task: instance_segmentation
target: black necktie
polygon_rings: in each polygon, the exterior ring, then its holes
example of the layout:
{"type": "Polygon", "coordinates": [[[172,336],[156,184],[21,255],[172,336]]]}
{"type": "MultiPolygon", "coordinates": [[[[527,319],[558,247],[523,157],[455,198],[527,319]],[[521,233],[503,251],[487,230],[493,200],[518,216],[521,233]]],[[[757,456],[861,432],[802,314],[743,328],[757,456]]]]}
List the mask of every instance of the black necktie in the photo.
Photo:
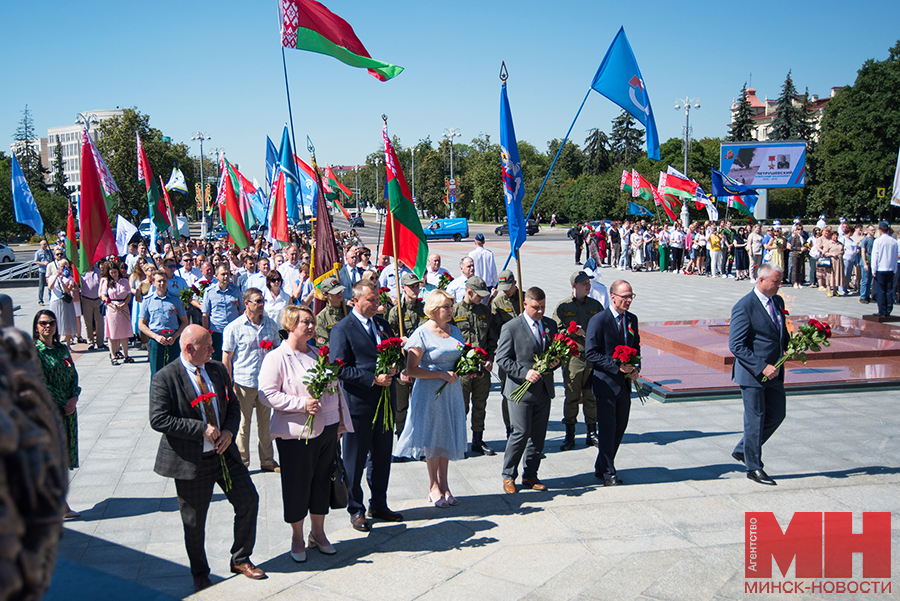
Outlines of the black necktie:
{"type": "Polygon", "coordinates": [[[378,343],[375,331],[375,324],[374,320],[370,318],[368,322],[369,326],[369,333],[370,337],[375,345],[376,345],[377,347],[378,343]]]}
{"type": "Polygon", "coordinates": [[[625,329],[625,314],[620,314],[618,318],[619,320],[619,326],[621,338],[623,344],[627,344],[627,341],[625,329]]]}

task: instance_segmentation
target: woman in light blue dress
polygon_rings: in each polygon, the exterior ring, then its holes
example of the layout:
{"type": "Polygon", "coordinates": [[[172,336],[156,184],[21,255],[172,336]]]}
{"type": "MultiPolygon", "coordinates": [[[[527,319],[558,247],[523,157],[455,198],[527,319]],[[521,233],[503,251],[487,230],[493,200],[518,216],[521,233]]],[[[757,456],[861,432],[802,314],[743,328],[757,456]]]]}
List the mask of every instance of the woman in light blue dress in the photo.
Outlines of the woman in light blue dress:
{"type": "Polygon", "coordinates": [[[407,420],[394,455],[414,458],[425,456],[429,477],[428,501],[438,507],[446,507],[459,503],[449,490],[448,479],[448,461],[464,459],[466,446],[465,411],[461,383],[453,370],[461,354],[463,340],[459,329],[450,323],[454,298],[443,290],[437,289],[428,294],[423,311],[430,319],[414,331],[404,347],[408,354],[406,372],[416,380],[411,393],[407,420]],[[436,393],[443,383],[447,384],[441,394],[436,393]]]}

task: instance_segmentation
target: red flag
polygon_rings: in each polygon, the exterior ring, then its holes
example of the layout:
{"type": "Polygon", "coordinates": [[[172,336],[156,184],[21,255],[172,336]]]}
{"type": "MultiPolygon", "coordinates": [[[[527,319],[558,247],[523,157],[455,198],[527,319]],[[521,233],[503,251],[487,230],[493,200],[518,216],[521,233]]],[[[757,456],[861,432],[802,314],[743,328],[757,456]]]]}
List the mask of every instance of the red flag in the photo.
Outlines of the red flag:
{"type": "Polygon", "coordinates": [[[287,243],[290,239],[288,227],[287,214],[285,175],[283,171],[279,171],[279,173],[273,193],[272,206],[270,220],[270,237],[276,240],[287,243]]]}
{"type": "Polygon", "coordinates": [[[80,175],[81,189],[80,207],[78,212],[81,241],[86,256],[91,264],[106,257],[118,254],[114,236],[112,233],[105,204],[100,180],[93,153],[85,131],[82,136],[81,151],[81,171],[80,175]]]}
{"type": "Polygon", "coordinates": [[[177,224],[175,210],[164,183],[160,175],[160,182],[164,197],[164,203],[167,210],[162,214],[173,230],[173,236],[177,239],[177,224]]]}
{"type": "Polygon", "coordinates": [[[423,278],[427,265],[428,245],[405,179],[389,137],[386,122],[383,128],[383,138],[385,146],[385,159],[387,171],[387,187],[389,202],[389,210],[391,217],[386,223],[383,254],[393,256],[409,267],[419,278],[423,278]]]}
{"type": "Polygon", "coordinates": [[[68,204],[68,209],[66,235],[66,256],[72,268],[75,284],[80,283],[80,275],[77,267],[79,261],[76,234],[75,223],[71,204],[68,204]]]}

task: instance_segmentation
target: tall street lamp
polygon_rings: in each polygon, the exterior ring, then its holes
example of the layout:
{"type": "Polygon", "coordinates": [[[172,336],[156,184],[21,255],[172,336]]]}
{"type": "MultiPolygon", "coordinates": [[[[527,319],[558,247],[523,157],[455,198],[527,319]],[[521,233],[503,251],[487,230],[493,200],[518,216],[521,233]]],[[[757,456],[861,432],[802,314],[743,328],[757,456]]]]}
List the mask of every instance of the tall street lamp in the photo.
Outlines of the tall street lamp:
{"type": "MultiPolygon", "coordinates": [[[[680,111],[683,107],[685,111],[686,122],[683,131],[684,175],[688,177],[688,161],[691,145],[691,131],[689,119],[691,108],[700,109],[699,98],[691,98],[687,96],[683,99],[676,99],[675,109],[680,111]]],[[[687,202],[683,202],[681,214],[682,224],[686,232],[689,225],[689,211],[687,202]]]]}
{"type": "Polygon", "coordinates": [[[207,234],[207,219],[205,199],[205,194],[204,167],[203,162],[204,158],[203,147],[203,142],[212,138],[199,130],[193,134],[191,140],[198,140],[200,147],[200,180],[201,184],[200,188],[201,210],[201,238],[206,240],[207,234]]]}
{"type": "MultiPolygon", "coordinates": [[[[450,179],[454,180],[453,165],[453,138],[462,136],[459,128],[445,128],[443,131],[442,136],[450,141],[450,179]]],[[[450,218],[455,218],[455,202],[450,205],[450,218]]]]}

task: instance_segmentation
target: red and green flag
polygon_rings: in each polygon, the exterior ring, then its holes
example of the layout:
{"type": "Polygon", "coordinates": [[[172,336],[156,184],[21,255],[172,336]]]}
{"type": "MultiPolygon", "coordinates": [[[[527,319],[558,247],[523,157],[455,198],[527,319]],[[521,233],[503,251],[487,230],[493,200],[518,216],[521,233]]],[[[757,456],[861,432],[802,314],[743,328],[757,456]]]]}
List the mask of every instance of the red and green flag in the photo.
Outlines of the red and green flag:
{"type": "Polygon", "coordinates": [[[621,178],[620,186],[620,190],[630,193],[632,192],[632,184],[631,186],[632,179],[632,175],[627,170],[623,170],[621,178]]]}
{"type": "Polygon", "coordinates": [[[748,216],[752,224],[756,222],[753,214],[755,207],[756,201],[758,197],[750,195],[751,196],[743,196],[736,195],[728,197],[728,207],[735,209],[748,216]]]}
{"type": "Polygon", "coordinates": [[[137,146],[138,172],[138,181],[145,184],[148,202],[148,209],[149,217],[156,227],[158,231],[163,232],[168,229],[169,225],[166,216],[166,209],[159,192],[151,169],[141,142],[140,135],[136,132],[137,146]]]}
{"type": "Polygon", "coordinates": [[[660,179],[660,192],[664,195],[670,195],[684,199],[683,202],[689,201],[695,198],[698,185],[695,181],[683,178],[675,174],[661,172],[660,179]]]}
{"type": "Polygon", "coordinates": [[[68,209],[66,233],[66,250],[65,248],[66,257],[72,266],[74,278],[76,284],[80,283],[80,275],[79,271],[80,265],[80,260],[76,238],[76,231],[74,218],[71,204],[68,204],[68,209]]]}
{"type": "MultiPolygon", "coordinates": [[[[323,174],[323,180],[333,191],[336,187],[348,198],[352,196],[352,192],[338,180],[332,169],[327,164],[323,174]]],[[[336,192],[332,192],[337,199],[339,197],[336,192]]]]}
{"type": "Polygon", "coordinates": [[[417,277],[423,278],[427,266],[428,248],[427,241],[407,184],[388,135],[386,122],[382,130],[385,147],[385,159],[387,171],[387,188],[389,212],[390,216],[386,223],[383,253],[401,261],[415,273],[417,277]]]}
{"type": "Polygon", "coordinates": [[[655,189],[653,185],[635,170],[632,170],[632,182],[631,184],[633,197],[639,197],[646,200],[653,200],[658,206],[660,203],[657,197],[654,193],[655,189]]]}
{"type": "Polygon", "coordinates": [[[250,236],[244,223],[244,219],[240,209],[239,193],[234,184],[239,181],[233,168],[227,159],[223,159],[225,169],[222,174],[220,185],[224,187],[224,199],[225,227],[232,242],[242,249],[251,245],[250,236]]]}
{"type": "Polygon", "coordinates": [[[402,67],[373,59],[348,23],[315,0],[279,0],[282,43],[283,47],[305,50],[330,56],[350,66],[368,69],[369,73],[381,81],[386,81],[398,75],[403,71],[402,67]]]}
{"type": "Polygon", "coordinates": [[[177,239],[178,236],[177,225],[175,210],[167,189],[160,175],[159,181],[163,192],[164,199],[164,203],[166,210],[165,216],[173,231],[173,237],[177,239]]]}
{"type": "Polygon", "coordinates": [[[290,237],[290,233],[288,228],[286,190],[286,177],[284,172],[279,170],[273,191],[269,219],[269,237],[285,244],[289,243],[290,237]]]}
{"type": "Polygon", "coordinates": [[[84,256],[79,262],[83,273],[89,269],[90,264],[110,256],[118,255],[115,239],[110,226],[109,219],[105,204],[102,185],[87,133],[83,131],[81,147],[81,164],[80,175],[81,193],[78,213],[79,227],[84,256]]]}

